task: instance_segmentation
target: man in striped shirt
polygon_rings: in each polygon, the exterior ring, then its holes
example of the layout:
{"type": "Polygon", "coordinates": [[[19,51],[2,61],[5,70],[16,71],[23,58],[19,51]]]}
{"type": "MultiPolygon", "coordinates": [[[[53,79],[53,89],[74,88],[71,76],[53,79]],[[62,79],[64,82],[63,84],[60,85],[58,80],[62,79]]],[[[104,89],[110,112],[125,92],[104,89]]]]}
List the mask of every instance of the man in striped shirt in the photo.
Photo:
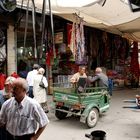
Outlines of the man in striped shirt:
{"type": "Polygon", "coordinates": [[[7,140],[37,140],[41,133],[42,133],[46,126],[49,122],[48,118],[40,105],[40,104],[33,99],[29,97],[26,95],[28,90],[28,85],[26,80],[22,78],[17,78],[13,83],[13,89],[12,94],[13,92],[13,97],[6,101],[2,106],[0,114],[0,124],[1,126],[5,125],[6,126],[7,134],[7,140]]]}

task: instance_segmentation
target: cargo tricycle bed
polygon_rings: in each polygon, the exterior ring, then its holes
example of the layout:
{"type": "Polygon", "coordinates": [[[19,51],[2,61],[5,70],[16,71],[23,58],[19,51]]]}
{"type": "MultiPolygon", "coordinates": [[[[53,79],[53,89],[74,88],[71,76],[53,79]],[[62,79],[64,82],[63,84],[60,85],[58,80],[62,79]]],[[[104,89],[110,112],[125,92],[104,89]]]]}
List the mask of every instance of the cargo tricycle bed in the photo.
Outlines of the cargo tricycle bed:
{"type": "Polygon", "coordinates": [[[95,126],[99,118],[99,114],[100,114],[107,111],[109,108],[109,99],[110,99],[107,88],[97,87],[86,87],[79,92],[77,87],[66,87],[58,85],[56,87],[56,84],[53,88],[53,100],[55,104],[55,116],[59,119],[65,119],[67,116],[69,114],[80,117],[80,122],[82,122],[84,123],[90,128],[95,126]]]}

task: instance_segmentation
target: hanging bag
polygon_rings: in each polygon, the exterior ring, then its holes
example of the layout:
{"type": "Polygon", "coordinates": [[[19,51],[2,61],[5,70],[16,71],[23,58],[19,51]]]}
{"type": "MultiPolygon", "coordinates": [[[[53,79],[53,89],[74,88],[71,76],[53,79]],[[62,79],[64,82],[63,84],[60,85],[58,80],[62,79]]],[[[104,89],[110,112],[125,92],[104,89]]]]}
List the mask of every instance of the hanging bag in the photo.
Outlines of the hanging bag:
{"type": "Polygon", "coordinates": [[[43,82],[43,75],[39,84],[40,87],[42,88],[46,88],[43,82]]]}

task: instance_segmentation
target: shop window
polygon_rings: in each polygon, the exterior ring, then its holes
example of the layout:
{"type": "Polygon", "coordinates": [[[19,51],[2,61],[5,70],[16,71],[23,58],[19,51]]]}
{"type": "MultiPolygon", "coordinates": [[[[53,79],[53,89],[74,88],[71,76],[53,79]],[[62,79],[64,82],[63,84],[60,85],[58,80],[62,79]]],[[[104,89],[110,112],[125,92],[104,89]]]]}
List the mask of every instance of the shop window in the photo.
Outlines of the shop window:
{"type": "Polygon", "coordinates": [[[6,46],[6,30],[4,29],[0,29],[0,68],[3,73],[7,73],[6,68],[7,63],[6,62],[7,55],[6,46]]]}

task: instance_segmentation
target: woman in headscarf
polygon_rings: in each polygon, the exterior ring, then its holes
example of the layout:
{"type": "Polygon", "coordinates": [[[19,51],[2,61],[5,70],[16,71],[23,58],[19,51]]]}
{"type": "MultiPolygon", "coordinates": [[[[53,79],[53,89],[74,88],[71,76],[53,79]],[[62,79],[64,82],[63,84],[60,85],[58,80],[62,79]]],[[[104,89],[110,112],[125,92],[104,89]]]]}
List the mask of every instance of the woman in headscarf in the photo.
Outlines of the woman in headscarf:
{"type": "Polygon", "coordinates": [[[34,99],[38,101],[39,102],[46,113],[48,112],[47,101],[47,94],[46,90],[48,86],[48,82],[45,76],[43,76],[45,72],[46,71],[42,68],[39,68],[37,75],[36,74],[34,78],[33,91],[34,99]],[[43,85],[44,83],[44,88],[39,85],[42,80],[43,85]]]}

